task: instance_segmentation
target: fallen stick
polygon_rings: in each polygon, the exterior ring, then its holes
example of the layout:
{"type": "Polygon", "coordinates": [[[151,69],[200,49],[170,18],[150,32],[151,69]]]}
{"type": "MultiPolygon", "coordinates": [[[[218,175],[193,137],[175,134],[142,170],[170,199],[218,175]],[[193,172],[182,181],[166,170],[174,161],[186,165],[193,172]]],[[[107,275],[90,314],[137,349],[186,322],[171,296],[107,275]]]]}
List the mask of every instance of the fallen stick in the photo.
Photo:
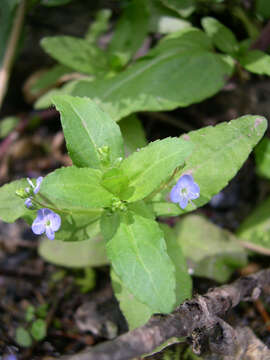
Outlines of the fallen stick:
{"type": "Polygon", "coordinates": [[[232,356],[226,356],[221,359],[223,360],[270,360],[270,349],[258,339],[251,329],[247,327],[236,327],[235,333],[237,338],[238,348],[237,352],[232,356]]]}
{"type": "Polygon", "coordinates": [[[203,296],[197,296],[191,300],[187,300],[172,313],[167,315],[155,315],[143,326],[124,334],[113,340],[98,345],[93,347],[89,347],[77,354],[59,357],[60,360],[128,360],[149,353],[172,337],[191,337],[191,341],[195,350],[198,338],[207,337],[210,329],[211,334],[215,333],[215,327],[218,327],[222,335],[215,339],[211,338],[210,350],[217,348],[219,353],[232,356],[237,347],[234,336],[234,330],[220,318],[225,316],[228,311],[237,305],[241,301],[253,301],[259,298],[262,291],[270,292],[270,269],[266,269],[246,277],[242,277],[231,284],[211,289],[203,296]],[[224,340],[221,345],[221,338],[224,340]],[[213,343],[218,340],[220,343],[213,343]]]}

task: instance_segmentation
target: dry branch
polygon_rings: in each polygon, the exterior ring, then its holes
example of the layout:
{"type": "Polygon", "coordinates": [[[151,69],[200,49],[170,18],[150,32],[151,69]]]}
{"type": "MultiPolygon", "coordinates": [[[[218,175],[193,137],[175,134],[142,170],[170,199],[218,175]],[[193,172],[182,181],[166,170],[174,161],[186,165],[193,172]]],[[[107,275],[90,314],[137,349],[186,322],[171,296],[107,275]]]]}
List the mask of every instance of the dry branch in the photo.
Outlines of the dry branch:
{"type": "Polygon", "coordinates": [[[233,356],[228,355],[228,356],[223,357],[223,360],[270,360],[270,351],[267,346],[262,343],[255,335],[251,329],[247,327],[237,327],[235,332],[237,339],[237,350],[233,356]]]}
{"type": "Polygon", "coordinates": [[[257,299],[260,295],[262,291],[269,291],[270,287],[270,268],[252,275],[240,278],[231,284],[212,289],[202,296],[198,296],[191,300],[185,302],[171,314],[167,315],[156,315],[152,317],[148,323],[141,327],[120,336],[114,340],[89,348],[75,355],[61,357],[60,360],[128,360],[151,352],[157,347],[172,337],[191,337],[195,349],[195,339],[202,339],[204,334],[210,339],[210,350],[214,351],[215,346],[221,352],[232,356],[232,349],[237,349],[237,342],[233,329],[220,318],[225,316],[228,311],[237,305],[241,301],[252,301],[257,299]],[[219,333],[219,338],[211,337],[211,332],[216,334],[219,333]]]}

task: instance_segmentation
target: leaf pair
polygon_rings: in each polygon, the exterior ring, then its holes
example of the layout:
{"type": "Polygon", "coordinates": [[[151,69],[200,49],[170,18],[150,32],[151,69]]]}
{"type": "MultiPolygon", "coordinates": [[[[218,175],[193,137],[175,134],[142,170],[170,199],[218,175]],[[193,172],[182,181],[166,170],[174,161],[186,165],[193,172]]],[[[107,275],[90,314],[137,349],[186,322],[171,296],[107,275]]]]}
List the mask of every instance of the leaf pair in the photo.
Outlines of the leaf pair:
{"type": "Polygon", "coordinates": [[[112,11],[104,9],[98,12],[95,20],[91,25],[84,38],[78,38],[70,36],[60,36],[42,38],[41,45],[45,51],[62,65],[64,65],[72,71],[77,71],[81,73],[95,77],[103,77],[112,72],[117,71],[123,67],[131,58],[141,45],[148,31],[148,21],[149,15],[148,8],[143,0],[131,1],[126,7],[117,24],[115,32],[106,52],[97,46],[97,42],[100,35],[108,30],[109,26],[108,22],[112,11]]]}
{"type": "MultiPolygon", "coordinates": [[[[189,290],[189,277],[182,261],[181,270],[177,266],[179,250],[174,250],[173,242],[169,243],[155,220],[151,208],[157,213],[156,204],[149,196],[168,180],[176,167],[185,165],[182,172],[192,173],[201,188],[201,198],[195,201],[195,206],[200,206],[207,202],[215,193],[221,190],[234,175],[264,132],[266,127],[266,121],[263,117],[248,116],[226,123],[192,132],[180,139],[170,138],[155,142],[133,153],[123,160],[123,140],[118,125],[100,110],[95,103],[86,98],[75,98],[68,96],[60,96],[53,99],[61,114],[61,119],[70,155],[75,165],[67,168],[58,169],[44,179],[38,196],[43,205],[60,212],[63,217],[63,229],[59,231],[58,236],[66,240],[82,240],[96,237],[100,231],[99,218],[101,217],[101,230],[106,241],[107,254],[118,277],[123,291],[131,292],[135,299],[147,307],[147,314],[157,312],[170,312],[189,290]],[[180,286],[179,276],[186,278],[186,285],[180,286]],[[115,214],[111,214],[112,206],[115,206],[115,214]],[[147,197],[148,203],[141,201],[147,197]]],[[[1,189],[0,197],[7,196],[6,189],[16,191],[12,183],[1,189]]],[[[18,216],[26,216],[30,210],[18,211],[18,216]]]]}
{"type": "MultiPolygon", "coordinates": [[[[145,57],[141,58],[120,73],[110,78],[98,79],[94,81],[84,80],[75,81],[68,90],[70,94],[77,96],[86,96],[100,103],[102,107],[114,120],[118,120],[132,113],[139,111],[153,111],[168,110],[198,102],[213,95],[223,87],[227,77],[231,75],[234,65],[228,58],[214,52],[208,37],[200,30],[193,28],[188,28],[164,38],[156,47],[149,51],[145,57]]],[[[47,101],[44,106],[48,105],[47,101]]]]}
{"type": "Polygon", "coordinates": [[[270,56],[266,53],[260,50],[255,50],[250,48],[251,46],[252,39],[247,39],[239,43],[232,31],[217,20],[213,18],[209,17],[202,18],[202,24],[206,32],[211,39],[214,45],[221,51],[230,55],[238,61],[244,68],[250,72],[261,75],[270,75],[270,56]]]}
{"type": "MultiPolygon", "coordinates": [[[[87,187],[88,194],[92,193],[90,187],[101,183],[110,192],[129,202],[133,202],[143,199],[156,189],[160,184],[170,176],[176,167],[182,165],[193,149],[191,142],[176,138],[168,138],[160,141],[156,141],[143,148],[138,150],[122,161],[124,154],[123,140],[119,126],[93,102],[89,99],[66,96],[54,97],[54,102],[61,115],[61,121],[69,153],[74,165],[81,167],[89,167],[102,170],[104,167],[101,154],[103,148],[107,150],[108,162],[105,168],[113,168],[103,173],[89,169],[59,170],[57,175],[52,174],[50,189],[45,191],[46,196],[51,197],[58,193],[61,199],[67,199],[63,192],[74,193],[68,187],[80,187],[83,194],[83,188],[87,187]],[[72,171],[72,175],[68,175],[68,185],[62,186],[65,182],[61,174],[68,171],[72,171]],[[52,185],[58,188],[52,189],[52,185]]],[[[96,194],[91,202],[91,208],[98,207],[108,207],[106,200],[103,205],[98,203],[98,199],[106,199],[111,200],[105,192],[96,188],[96,194]]],[[[80,194],[77,195],[69,202],[74,204],[80,202],[80,194]]],[[[43,186],[46,187],[47,182],[46,178],[43,186]]],[[[84,201],[89,204],[90,198],[84,201]]],[[[56,198],[51,200],[55,202],[56,198]]]]}
{"type": "Polygon", "coordinates": [[[215,54],[207,37],[202,31],[191,27],[161,41],[156,47],[149,51],[145,57],[140,59],[123,72],[109,79],[97,80],[93,82],[80,80],[74,83],[70,94],[80,96],[87,96],[100,101],[103,108],[111,115],[114,120],[118,120],[131,113],[144,110],[149,111],[169,110],[181,106],[186,106],[204,99],[214,94],[224,86],[226,77],[230,76],[234,66],[219,54],[215,54]],[[200,68],[204,68],[203,74],[200,68]]]}
{"type": "Polygon", "coordinates": [[[75,98],[68,96],[54,97],[54,102],[61,115],[61,120],[69,152],[75,166],[60,169],[55,171],[44,179],[40,193],[44,204],[49,207],[55,207],[73,218],[87,215],[92,219],[100,211],[105,210],[101,218],[101,231],[106,241],[107,255],[115,271],[127,289],[132,292],[137,299],[148,306],[152,312],[171,312],[176,302],[176,291],[175,268],[172,261],[167,253],[164,236],[149,207],[141,200],[148,196],[170,177],[177,166],[183,165],[185,159],[191,154],[193,147],[192,143],[183,139],[175,138],[169,138],[154,142],[130,155],[123,160],[123,142],[119,126],[98,108],[95,103],[85,98],[75,98]],[[107,162],[103,161],[102,154],[108,157],[107,162]]]}

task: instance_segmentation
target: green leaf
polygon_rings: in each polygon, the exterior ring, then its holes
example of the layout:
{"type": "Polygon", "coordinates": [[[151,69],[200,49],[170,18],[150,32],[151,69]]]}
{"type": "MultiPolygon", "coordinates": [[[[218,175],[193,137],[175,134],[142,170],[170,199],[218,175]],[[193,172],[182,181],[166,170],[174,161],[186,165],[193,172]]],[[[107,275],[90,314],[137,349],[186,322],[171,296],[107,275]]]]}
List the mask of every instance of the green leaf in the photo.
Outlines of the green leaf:
{"type": "Polygon", "coordinates": [[[128,4],[119,20],[118,20],[114,34],[108,49],[110,53],[122,53],[127,55],[127,60],[139,49],[143,42],[147,34],[148,30],[149,12],[148,13],[147,3],[143,0],[132,0],[128,4]]]}
{"type": "Polygon", "coordinates": [[[158,29],[156,31],[162,34],[169,34],[180,31],[181,30],[192,27],[192,25],[190,22],[177,17],[167,16],[160,16],[156,21],[155,27],[158,29]]]}
{"type": "Polygon", "coordinates": [[[119,303],[120,308],[126,319],[130,331],[136,328],[145,324],[155,312],[148,306],[144,304],[137,300],[133,294],[126,288],[124,284],[112,268],[111,270],[111,278],[113,290],[116,297],[119,303]]]}
{"type": "MultiPolygon", "coordinates": [[[[195,352],[193,352],[191,347],[187,347],[182,354],[183,354],[183,360],[203,360],[203,358],[198,356],[193,353],[195,352]]],[[[219,1],[221,2],[224,0],[219,1]]],[[[218,2],[218,1],[219,0],[215,1],[218,2]]]]}
{"type": "Polygon", "coordinates": [[[49,304],[47,303],[43,303],[37,307],[36,310],[36,316],[41,318],[44,319],[45,319],[48,313],[49,309],[49,304]]]}
{"type": "MultiPolygon", "coordinates": [[[[180,18],[178,14],[176,14],[175,9],[173,10],[166,6],[160,1],[153,0],[149,0],[148,3],[150,10],[150,14],[149,31],[153,33],[157,32],[162,34],[166,34],[181,30],[187,26],[191,27],[193,25],[186,20],[180,18]]],[[[168,6],[172,1],[168,2],[168,6]]],[[[179,1],[178,4],[179,6],[179,1]]]]}
{"type": "Polygon", "coordinates": [[[161,360],[178,360],[178,359],[181,353],[181,359],[182,360],[203,360],[200,358],[189,358],[182,356],[182,354],[184,354],[183,350],[185,341],[185,338],[183,338],[171,337],[163,343],[155,348],[154,350],[149,353],[143,355],[143,357],[152,357],[159,356],[160,352],[162,357],[161,360]]]}
{"type": "Polygon", "coordinates": [[[164,5],[178,13],[180,16],[184,17],[188,17],[195,11],[196,7],[196,2],[193,0],[180,0],[182,1],[176,0],[161,0],[161,1],[164,5]]]}
{"type": "Polygon", "coordinates": [[[10,117],[6,117],[2,119],[1,118],[0,127],[0,139],[4,138],[5,137],[18,125],[19,121],[20,121],[18,117],[14,116],[8,116],[10,117]]]}
{"type": "Polygon", "coordinates": [[[16,330],[15,338],[17,343],[21,346],[24,347],[30,347],[32,344],[32,340],[30,335],[29,332],[22,327],[18,327],[16,330]]]}
{"type": "Polygon", "coordinates": [[[212,40],[214,44],[217,48],[223,52],[230,54],[233,54],[237,52],[239,47],[238,44],[237,40],[235,36],[232,31],[217,20],[215,18],[209,17],[204,17],[202,20],[202,25],[204,29],[207,34],[212,40]]]}
{"type": "Polygon", "coordinates": [[[195,149],[187,161],[182,173],[191,173],[200,187],[200,197],[193,201],[196,207],[201,206],[208,202],[213,196],[222,190],[235,175],[246,160],[252,150],[262,137],[267,127],[267,121],[264,117],[253,115],[246,115],[234,120],[220,124],[214,127],[208,127],[195,131],[191,132],[187,135],[195,146],[195,149]]]}
{"type": "Polygon", "coordinates": [[[72,90],[72,95],[85,96],[98,100],[106,111],[111,115],[114,120],[118,120],[134,112],[146,110],[151,111],[171,110],[181,106],[187,106],[193,103],[199,102],[217,93],[226,84],[226,78],[231,75],[234,65],[219,54],[214,53],[208,38],[203,32],[191,27],[180,32],[174,38],[163,40],[143,58],[140,59],[126,70],[109,79],[97,80],[92,82],[81,80],[76,82],[72,90]]]}
{"type": "Polygon", "coordinates": [[[48,108],[53,105],[52,100],[53,97],[56,96],[66,94],[65,90],[64,92],[64,87],[63,87],[59,89],[52,89],[45,93],[45,94],[40,96],[37,100],[34,105],[34,108],[37,110],[45,109],[48,108]]]}
{"type": "Polygon", "coordinates": [[[31,334],[36,341],[39,341],[43,340],[46,336],[47,332],[46,323],[45,321],[41,319],[37,319],[37,320],[33,322],[31,329],[31,334]]]}
{"type": "MultiPolygon", "coordinates": [[[[50,90],[43,95],[39,97],[39,99],[35,102],[34,107],[37,110],[44,109],[49,107],[54,104],[53,103],[52,100],[55,96],[62,95],[70,94],[76,82],[74,81],[70,81],[65,84],[60,88],[54,88],[50,90]]],[[[88,80],[91,81],[93,80],[88,80]]]]}
{"type": "Polygon", "coordinates": [[[73,0],[41,0],[41,4],[44,6],[51,7],[56,6],[60,6],[65,5],[71,2],[73,0]]]}
{"type": "Polygon", "coordinates": [[[262,141],[255,147],[255,151],[256,170],[257,174],[264,177],[268,179],[270,179],[270,140],[266,137],[262,139],[262,141]]]}
{"type": "MultiPolygon", "coordinates": [[[[111,277],[114,293],[119,303],[121,311],[122,311],[129,325],[129,330],[132,330],[140,326],[144,325],[155,312],[148,306],[139,301],[125,286],[121,279],[116,275],[115,271],[111,270],[111,277]]],[[[179,305],[186,299],[191,297],[191,291],[192,285],[190,276],[187,272],[186,262],[183,256],[181,248],[176,241],[175,232],[164,224],[160,226],[164,233],[167,246],[168,253],[174,265],[176,274],[176,301],[175,305],[179,305]]]]}
{"type": "Polygon", "coordinates": [[[252,51],[248,51],[244,54],[238,57],[238,59],[241,65],[247,70],[253,73],[261,75],[266,75],[270,76],[270,55],[267,54],[262,51],[258,50],[250,50],[252,51]]]}
{"type": "Polygon", "coordinates": [[[175,282],[174,267],[166,251],[166,246],[163,234],[158,225],[154,220],[140,216],[130,211],[128,211],[122,214],[120,225],[115,234],[107,244],[107,254],[112,263],[113,269],[130,292],[141,302],[150,307],[152,311],[164,313],[168,313],[172,311],[175,303],[175,282]]]}
{"type": "Polygon", "coordinates": [[[93,44],[96,43],[100,35],[101,35],[108,30],[109,24],[109,20],[111,16],[112,11],[109,9],[103,9],[99,11],[98,11],[95,17],[95,21],[91,23],[91,24],[85,36],[85,38],[88,42],[93,44]]]}
{"type": "Polygon", "coordinates": [[[100,227],[102,235],[106,242],[112,239],[115,235],[120,225],[121,217],[121,211],[125,211],[128,210],[146,218],[153,220],[155,219],[154,214],[149,206],[144,202],[143,200],[127,204],[120,201],[117,210],[113,212],[111,210],[107,211],[104,211],[101,217],[100,222],[100,227]]]}
{"type": "Polygon", "coordinates": [[[131,202],[139,200],[144,198],[152,192],[164,181],[169,178],[176,167],[182,165],[187,157],[191,154],[193,147],[191,142],[176,138],[168,138],[156,141],[151,143],[147,146],[132,154],[121,163],[120,168],[129,179],[129,187],[132,191],[132,195],[129,194],[128,201],[131,202]]]}
{"type": "Polygon", "coordinates": [[[257,206],[251,213],[243,222],[240,226],[237,231],[237,236],[241,238],[241,239],[268,249],[270,248],[270,198],[268,198],[257,206]]]}
{"type": "Polygon", "coordinates": [[[127,204],[127,208],[138,215],[154,220],[155,218],[155,216],[152,210],[145,201],[141,200],[139,201],[127,204]]]}
{"type": "Polygon", "coordinates": [[[123,192],[127,189],[128,185],[128,178],[124,173],[122,169],[116,168],[112,168],[109,170],[103,175],[101,184],[109,191],[113,194],[119,197],[120,197],[123,192]]]}
{"type": "MultiPolygon", "coordinates": [[[[179,180],[180,175],[187,173],[193,175],[195,181],[200,187],[200,197],[189,204],[184,211],[179,207],[179,215],[191,211],[209,202],[211,198],[222,190],[235,175],[246,160],[252,150],[262,137],[267,127],[267,121],[264,117],[247,115],[234,120],[216,125],[215,127],[211,126],[196,130],[182,136],[182,137],[191,142],[194,146],[194,150],[189,158],[187,158],[185,166],[175,177],[175,181],[179,180]]],[[[170,203],[168,208],[172,208],[172,215],[176,215],[174,205],[170,203]]],[[[168,193],[164,191],[163,200],[167,199],[168,193]]],[[[160,202],[162,198],[155,201],[160,202]]],[[[165,215],[169,215],[168,211],[165,215]]]]}
{"type": "Polygon", "coordinates": [[[78,168],[74,166],[58,169],[44,178],[38,196],[41,200],[44,207],[48,207],[55,210],[57,213],[57,209],[67,214],[96,214],[97,210],[110,205],[113,197],[113,195],[100,185],[102,175],[100,171],[89,168],[78,168]]]}
{"type": "Polygon", "coordinates": [[[21,199],[16,193],[17,190],[26,188],[29,185],[25,178],[20,180],[14,181],[1,187],[0,188],[0,217],[3,221],[12,223],[20,217],[31,218],[33,212],[25,207],[24,202],[25,200],[21,199]]]}
{"type": "Polygon", "coordinates": [[[239,42],[239,50],[237,55],[237,59],[241,56],[246,54],[250,49],[250,46],[251,48],[253,42],[251,38],[246,38],[248,39],[245,39],[239,42]]]}
{"type": "Polygon", "coordinates": [[[167,249],[168,254],[174,264],[176,281],[176,298],[175,307],[178,306],[186,300],[192,297],[192,282],[191,277],[188,272],[186,261],[182,249],[180,245],[177,241],[176,234],[168,225],[164,224],[159,224],[164,234],[166,243],[167,249]]]}
{"type": "Polygon", "coordinates": [[[28,305],[26,309],[25,316],[25,320],[28,322],[32,321],[34,319],[35,315],[35,310],[34,306],[30,305],[28,305]]]}
{"type": "Polygon", "coordinates": [[[70,156],[74,164],[81,167],[88,167],[101,168],[103,162],[101,151],[103,147],[108,147],[108,157],[111,164],[117,159],[124,156],[123,149],[123,141],[120,130],[117,124],[92,101],[86,98],[71,97],[67,95],[53,96],[53,102],[60,113],[62,125],[66,141],[70,156]]]}
{"type": "Polygon", "coordinates": [[[99,236],[98,236],[79,242],[52,241],[46,238],[43,239],[39,247],[39,255],[47,261],[56,265],[71,268],[79,268],[89,266],[102,266],[108,264],[108,260],[106,256],[105,241],[99,236]]]}
{"type": "Polygon", "coordinates": [[[138,117],[134,114],[131,115],[123,119],[119,123],[120,129],[123,137],[124,143],[125,156],[128,156],[138,149],[147,145],[147,142],[144,130],[142,125],[138,117]]]}
{"type": "Polygon", "coordinates": [[[184,255],[188,260],[189,265],[196,276],[200,276],[210,278],[222,283],[228,281],[231,275],[235,270],[237,268],[245,266],[247,263],[247,257],[245,251],[237,241],[236,237],[231,233],[218,227],[210,222],[204,217],[196,215],[189,215],[181,220],[176,226],[177,240],[183,250],[184,255]]]}
{"type": "Polygon", "coordinates": [[[100,225],[101,233],[103,237],[106,242],[112,238],[115,234],[119,226],[120,222],[120,215],[118,211],[113,212],[109,211],[104,211],[101,217],[100,221],[100,225]]]}
{"type": "Polygon", "coordinates": [[[60,230],[56,231],[55,238],[56,240],[69,241],[82,241],[94,237],[100,233],[99,221],[102,213],[101,208],[97,211],[92,211],[85,214],[80,213],[66,214],[61,214],[61,225],[60,230]]]}
{"type": "Polygon", "coordinates": [[[85,39],[68,36],[56,36],[52,37],[46,37],[42,39],[41,44],[42,47],[47,53],[61,64],[65,65],[76,71],[92,75],[101,75],[105,73],[108,69],[107,59],[102,50],[91,44],[85,39]]]}
{"type": "Polygon", "coordinates": [[[265,19],[269,19],[270,17],[270,4],[268,0],[256,0],[256,12],[260,15],[265,19]]]}
{"type": "Polygon", "coordinates": [[[33,84],[30,90],[32,95],[33,94],[37,94],[41,91],[47,89],[52,86],[56,84],[57,80],[64,75],[73,72],[69,67],[62,65],[55,65],[44,73],[41,74],[33,84]]]}
{"type": "Polygon", "coordinates": [[[156,215],[157,216],[175,216],[180,214],[181,212],[181,210],[178,204],[167,201],[156,201],[154,198],[154,201],[149,202],[149,204],[156,215]]]}
{"type": "Polygon", "coordinates": [[[81,277],[77,277],[75,281],[76,285],[80,287],[80,292],[83,293],[87,293],[94,289],[96,285],[96,273],[94,269],[90,267],[86,267],[85,269],[84,267],[84,276],[81,277]]]}

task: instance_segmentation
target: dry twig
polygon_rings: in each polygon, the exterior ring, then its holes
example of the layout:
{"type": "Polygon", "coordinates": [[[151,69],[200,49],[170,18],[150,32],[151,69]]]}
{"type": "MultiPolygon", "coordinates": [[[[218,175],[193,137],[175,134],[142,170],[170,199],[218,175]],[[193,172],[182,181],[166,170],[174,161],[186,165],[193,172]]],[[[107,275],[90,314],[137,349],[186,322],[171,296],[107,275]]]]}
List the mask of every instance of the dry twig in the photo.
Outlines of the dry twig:
{"type": "Polygon", "coordinates": [[[198,296],[191,300],[185,302],[171,314],[167,315],[157,315],[152,317],[148,323],[111,341],[86,349],[82,352],[75,355],[61,357],[60,360],[128,360],[149,353],[169,339],[173,337],[190,337],[193,344],[193,348],[199,352],[202,348],[203,342],[210,344],[210,350],[232,356],[234,352],[238,351],[237,346],[237,338],[233,329],[221,319],[229,310],[237,305],[241,301],[254,301],[259,297],[263,289],[266,291],[270,288],[270,268],[252,275],[240,278],[232,284],[223,286],[210,290],[203,296],[198,296]]]}

